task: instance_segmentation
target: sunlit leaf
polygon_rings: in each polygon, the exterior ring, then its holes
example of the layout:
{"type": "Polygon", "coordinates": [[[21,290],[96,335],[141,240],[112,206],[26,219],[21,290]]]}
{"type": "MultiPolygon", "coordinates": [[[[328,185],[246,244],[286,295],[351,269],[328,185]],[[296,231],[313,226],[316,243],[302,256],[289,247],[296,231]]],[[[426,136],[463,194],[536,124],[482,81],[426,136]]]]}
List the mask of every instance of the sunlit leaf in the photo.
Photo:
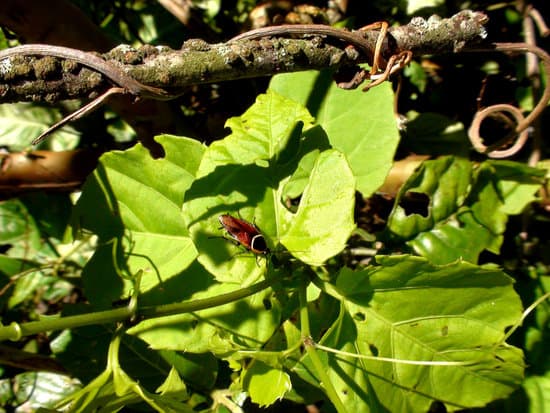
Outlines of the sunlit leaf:
{"type": "Polygon", "coordinates": [[[396,148],[399,141],[399,133],[393,107],[394,94],[389,83],[382,84],[365,93],[359,88],[355,90],[344,90],[337,87],[328,71],[323,73],[311,72],[300,72],[275,76],[270,83],[270,89],[306,106],[326,133],[330,144],[345,155],[356,178],[357,188],[364,196],[368,196],[381,186],[391,167],[396,148]]]}
{"type": "Polygon", "coordinates": [[[353,210],[355,191],[355,181],[352,173],[343,154],[333,150],[321,153],[317,158],[312,170],[309,182],[303,193],[298,209],[287,229],[281,232],[281,242],[294,256],[311,265],[320,265],[329,258],[342,251],[354,227],[353,216],[353,210]],[[338,174],[333,173],[337,170],[338,174]]]}
{"type": "Polygon", "coordinates": [[[279,399],[283,398],[286,393],[291,389],[291,383],[289,375],[280,369],[274,369],[259,361],[253,363],[247,370],[243,378],[243,387],[248,393],[252,401],[261,407],[270,405],[279,399]]]}
{"type": "MultiPolygon", "coordinates": [[[[341,399],[350,411],[365,412],[381,409],[403,412],[427,411],[432,401],[443,401],[451,409],[483,406],[493,400],[507,396],[518,386],[523,377],[524,364],[521,350],[502,342],[508,327],[519,321],[521,316],[521,301],[513,289],[511,279],[500,270],[480,267],[463,262],[437,267],[421,258],[398,256],[377,258],[379,265],[362,271],[342,270],[336,282],[336,288],[342,295],[341,315],[321,341],[324,346],[349,353],[345,356],[321,351],[326,369],[341,399]],[[441,362],[445,365],[434,366],[384,362],[376,357],[384,357],[406,361],[429,362],[441,362]],[[361,359],[353,356],[367,355],[373,358],[361,359]],[[451,365],[457,362],[463,365],[451,365]]],[[[295,369],[304,379],[315,380],[309,375],[310,367],[295,369]]]]}
{"type": "MultiPolygon", "coordinates": [[[[50,108],[42,107],[27,103],[17,103],[19,104],[0,105],[0,145],[9,147],[11,151],[20,151],[24,150],[30,146],[32,141],[48,128],[61,119],[61,115],[56,111],[50,108]]],[[[50,147],[55,150],[66,150],[75,148],[79,139],[79,134],[71,126],[67,126],[52,133],[42,146],[50,147]]]]}
{"type": "Polygon", "coordinates": [[[73,214],[73,221],[77,228],[92,230],[101,237],[100,246],[84,270],[83,275],[88,298],[105,305],[129,293],[133,285],[127,282],[125,287],[118,285],[122,270],[134,275],[138,270],[144,270],[141,286],[144,292],[163,285],[189,266],[197,255],[181,213],[184,192],[191,183],[203,152],[203,147],[195,141],[179,137],[163,136],[157,139],[165,148],[167,155],[164,159],[152,159],[147,151],[139,145],[125,152],[111,152],[101,157],[99,167],[87,181],[73,214]]]}

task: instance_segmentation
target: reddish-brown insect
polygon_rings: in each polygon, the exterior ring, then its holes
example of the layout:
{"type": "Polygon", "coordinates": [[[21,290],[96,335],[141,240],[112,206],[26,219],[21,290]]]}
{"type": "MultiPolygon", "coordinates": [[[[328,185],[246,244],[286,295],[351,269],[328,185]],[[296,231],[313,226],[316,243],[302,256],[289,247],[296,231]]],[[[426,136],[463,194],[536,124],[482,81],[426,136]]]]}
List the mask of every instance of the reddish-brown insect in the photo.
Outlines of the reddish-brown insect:
{"type": "Polygon", "coordinates": [[[228,214],[219,215],[219,221],[228,234],[238,243],[255,254],[260,254],[267,255],[270,251],[264,237],[257,226],[244,220],[236,218],[228,214]]]}

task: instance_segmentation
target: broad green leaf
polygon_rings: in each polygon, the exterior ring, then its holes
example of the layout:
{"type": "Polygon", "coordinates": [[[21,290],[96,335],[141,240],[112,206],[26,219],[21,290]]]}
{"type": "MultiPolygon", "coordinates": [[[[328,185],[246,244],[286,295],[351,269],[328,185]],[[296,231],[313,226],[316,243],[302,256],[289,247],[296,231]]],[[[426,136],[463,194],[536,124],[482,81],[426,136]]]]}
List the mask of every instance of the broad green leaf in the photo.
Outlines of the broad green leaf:
{"type": "Polygon", "coordinates": [[[529,362],[531,376],[537,376],[548,375],[550,363],[550,352],[547,351],[550,345],[550,338],[548,334],[549,325],[548,321],[550,312],[550,299],[547,295],[550,290],[550,279],[547,267],[539,264],[529,269],[527,281],[523,276],[518,283],[518,289],[524,297],[528,296],[526,303],[530,304],[540,299],[544,300],[538,304],[523,324],[523,347],[526,353],[526,358],[529,362]]]}
{"type": "Polygon", "coordinates": [[[30,269],[31,268],[35,268],[39,265],[28,261],[10,257],[5,255],[0,255],[0,274],[11,276],[16,275],[16,274],[30,269]]]}
{"type": "MultiPolygon", "coordinates": [[[[17,277],[18,274],[31,269],[32,268],[37,268],[40,264],[29,262],[30,261],[10,257],[5,255],[0,255],[0,290],[4,290],[4,294],[0,294],[0,308],[4,308],[4,306],[12,307],[18,304],[27,298],[32,299],[28,289],[24,289],[19,286],[19,282],[20,278],[17,277]],[[15,284],[12,281],[18,278],[15,284]]],[[[25,282],[29,282],[29,276],[33,276],[37,273],[32,273],[23,277],[25,282]]]]}
{"type": "Polygon", "coordinates": [[[529,398],[529,408],[524,411],[532,413],[540,413],[550,411],[550,377],[544,376],[532,376],[527,378],[523,384],[523,386],[529,398]]]}
{"type": "Polygon", "coordinates": [[[296,169],[285,185],[283,191],[283,197],[286,199],[297,199],[301,195],[308,183],[314,166],[319,156],[319,150],[313,150],[305,155],[300,161],[296,169]]]}
{"type": "MultiPolygon", "coordinates": [[[[378,264],[362,271],[342,270],[336,282],[336,289],[341,294],[342,304],[340,317],[321,340],[322,345],[349,353],[338,355],[317,350],[322,356],[326,370],[340,397],[349,411],[366,412],[382,410],[404,412],[428,411],[431,402],[436,400],[444,402],[449,410],[484,406],[491,401],[508,396],[520,383],[523,377],[524,364],[521,350],[502,342],[509,327],[519,322],[522,314],[521,301],[513,289],[511,278],[499,270],[480,267],[464,262],[459,262],[443,266],[434,266],[423,258],[402,256],[377,258],[378,264]],[[448,364],[435,366],[384,362],[376,357],[385,357],[406,361],[442,362],[448,364]],[[355,357],[361,355],[372,356],[368,360],[355,357]],[[452,366],[453,361],[465,364],[452,366]]],[[[307,380],[315,384],[319,379],[310,376],[312,368],[306,357],[306,364],[294,370],[307,380]]]]}
{"type": "MultiPolygon", "coordinates": [[[[166,351],[151,350],[144,342],[134,337],[128,336],[123,338],[120,349],[119,357],[122,364],[129,374],[149,389],[155,389],[164,381],[171,367],[176,368],[180,376],[187,383],[193,387],[208,389],[212,387],[215,381],[218,367],[217,361],[212,354],[185,354],[166,351]]],[[[57,360],[75,377],[86,383],[92,380],[106,367],[106,354],[113,332],[104,326],[90,326],[71,330],[65,330],[51,342],[51,348],[57,360]]],[[[91,307],[81,308],[81,314],[91,311],[91,307]]]]}
{"type": "Polygon", "coordinates": [[[298,209],[286,231],[281,234],[281,242],[294,256],[311,265],[320,265],[330,257],[343,250],[349,237],[355,226],[353,219],[353,209],[355,192],[354,177],[343,154],[331,149],[322,153],[318,156],[312,170],[308,186],[304,190],[298,209]]]}
{"type": "MultiPolygon", "coordinates": [[[[104,370],[106,362],[106,353],[110,339],[112,338],[112,332],[103,325],[101,326],[89,326],[60,332],[57,336],[53,338],[50,344],[50,348],[57,361],[61,363],[70,372],[72,376],[78,378],[81,382],[86,383],[92,380],[104,370]]],[[[64,310],[64,315],[84,314],[92,311],[91,306],[79,305],[77,306],[70,306],[64,310]]]]}
{"type": "Polygon", "coordinates": [[[279,95],[273,93],[258,96],[256,101],[242,116],[230,118],[226,123],[226,127],[230,128],[232,133],[224,139],[212,143],[205,153],[198,172],[198,176],[203,176],[210,172],[216,167],[221,165],[232,164],[246,165],[255,163],[262,164],[261,161],[268,161],[279,157],[292,139],[294,134],[301,132],[301,127],[297,128],[297,125],[303,124],[305,129],[309,129],[313,119],[306,109],[300,105],[293,103],[279,95]]]}
{"type": "Polygon", "coordinates": [[[290,390],[292,386],[289,375],[282,370],[273,368],[259,361],[255,361],[251,366],[247,368],[242,379],[243,381],[243,389],[249,394],[251,401],[257,404],[261,407],[268,406],[280,399],[290,390]]]}
{"type": "Polygon", "coordinates": [[[303,107],[273,93],[259,96],[256,103],[240,118],[229,119],[228,125],[235,128],[229,136],[207,148],[198,172],[198,177],[186,194],[182,210],[191,235],[199,252],[198,261],[220,281],[242,284],[251,284],[265,273],[266,260],[257,258],[224,239],[218,220],[219,215],[230,212],[237,218],[241,217],[259,226],[264,235],[271,238],[270,247],[278,239],[276,230],[277,212],[285,207],[280,202],[279,182],[286,174],[278,160],[288,145],[294,145],[300,141],[302,125],[308,126],[313,119],[303,107]]]}
{"type": "Polygon", "coordinates": [[[357,188],[364,196],[368,196],[381,186],[392,165],[393,158],[399,141],[399,134],[393,108],[394,95],[390,84],[386,83],[378,86],[365,93],[359,88],[355,90],[344,90],[337,87],[328,72],[300,72],[275,76],[270,83],[270,89],[306,106],[326,133],[332,147],[344,153],[356,178],[357,188]]]}
{"type": "MultiPolygon", "coordinates": [[[[38,106],[33,104],[24,103],[0,105],[0,145],[9,147],[11,151],[21,151],[30,146],[32,141],[48,128],[61,119],[59,112],[52,109],[38,106]]],[[[79,134],[71,126],[66,126],[50,134],[48,139],[40,147],[46,146],[54,150],[66,150],[75,148],[79,139],[79,134]]]]}
{"type": "Polygon", "coordinates": [[[242,284],[250,284],[265,274],[267,261],[222,238],[224,234],[218,221],[219,215],[227,213],[257,225],[272,251],[278,252],[279,241],[288,248],[290,253],[307,263],[318,265],[341,251],[353,228],[352,215],[355,188],[353,179],[343,155],[333,150],[319,153],[311,137],[321,138],[319,144],[324,145],[322,135],[318,130],[307,136],[309,130],[302,134],[302,130],[310,127],[312,118],[299,104],[271,93],[259,97],[257,102],[240,118],[231,119],[228,123],[233,129],[231,135],[207,149],[199,170],[199,177],[186,193],[183,212],[191,234],[199,251],[199,262],[220,281],[242,284]],[[291,213],[284,202],[285,186],[289,176],[298,170],[302,157],[315,152],[311,175],[298,186],[303,192],[296,214],[291,213]],[[299,241],[310,242],[304,246],[299,241]],[[287,243],[283,242],[288,232],[287,243]],[[309,234],[306,241],[304,234],[309,234]]]}
{"type": "Polygon", "coordinates": [[[413,240],[409,242],[416,252],[422,256],[426,257],[436,264],[442,264],[451,262],[457,259],[463,259],[469,262],[476,262],[481,251],[487,248],[497,252],[500,246],[501,238],[490,231],[481,223],[476,219],[472,211],[466,210],[461,210],[456,214],[456,218],[437,226],[431,230],[421,233],[413,240]]]}
{"type": "Polygon", "coordinates": [[[35,220],[42,234],[62,241],[66,234],[73,205],[68,194],[42,193],[31,193],[21,197],[22,202],[24,203],[28,210],[35,220]],[[44,205],[48,205],[48,208],[44,208],[44,205]]]}
{"type": "Polygon", "coordinates": [[[191,407],[181,402],[182,398],[187,398],[184,393],[178,392],[159,395],[153,393],[146,388],[151,386],[150,380],[156,381],[152,388],[157,388],[162,384],[156,379],[161,379],[168,373],[168,369],[162,364],[159,355],[147,348],[135,337],[123,336],[125,337],[117,337],[109,343],[108,356],[108,361],[104,370],[83,388],[64,399],[59,405],[69,405],[72,411],[80,412],[93,411],[118,411],[124,407],[132,404],[145,403],[152,407],[157,412],[192,412],[191,407]],[[123,352],[124,347],[120,346],[122,339],[128,347],[131,353],[123,352]],[[130,354],[132,359],[128,361],[123,360],[125,354],[130,354]],[[132,374],[131,370],[137,371],[138,380],[136,374],[132,374]],[[160,370],[164,370],[162,376],[158,374],[160,370]]]}
{"type": "Polygon", "coordinates": [[[140,145],[123,152],[112,152],[102,156],[98,168],[85,184],[82,195],[73,211],[73,221],[78,228],[90,230],[99,235],[100,245],[85,269],[83,275],[87,297],[96,304],[109,305],[110,301],[128,295],[133,285],[127,282],[122,286],[119,279],[122,270],[127,275],[136,273],[140,270],[144,270],[141,286],[143,292],[162,287],[189,266],[197,255],[181,213],[184,192],[189,187],[201,159],[204,148],[198,142],[188,139],[162,135],[158,140],[164,146],[167,156],[162,159],[152,159],[147,151],[140,145]]]}
{"type": "Polygon", "coordinates": [[[35,272],[28,273],[23,276],[18,278],[14,289],[9,298],[8,303],[8,308],[12,309],[26,299],[31,298],[37,289],[42,286],[46,283],[45,278],[46,278],[41,272],[37,271],[35,272]]]}
{"type": "Polygon", "coordinates": [[[195,388],[212,389],[216,383],[219,365],[218,360],[211,352],[203,353],[187,353],[165,350],[159,350],[158,352],[163,359],[177,371],[179,376],[187,383],[195,388]]]}
{"type": "Polygon", "coordinates": [[[387,225],[392,233],[404,239],[410,239],[422,232],[432,229],[436,223],[445,220],[463,204],[467,196],[470,182],[471,167],[469,161],[448,157],[424,162],[402,187],[396,201],[396,205],[387,225]],[[424,194],[428,196],[428,204],[420,206],[423,212],[416,212],[411,213],[403,207],[401,201],[406,194],[424,194]]]}

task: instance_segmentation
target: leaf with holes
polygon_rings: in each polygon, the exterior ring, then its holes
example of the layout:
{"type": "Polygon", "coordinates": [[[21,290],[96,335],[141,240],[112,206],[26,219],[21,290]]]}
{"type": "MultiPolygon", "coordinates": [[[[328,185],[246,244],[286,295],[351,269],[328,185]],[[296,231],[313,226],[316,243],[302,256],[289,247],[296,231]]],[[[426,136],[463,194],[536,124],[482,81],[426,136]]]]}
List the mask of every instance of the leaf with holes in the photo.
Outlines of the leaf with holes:
{"type": "MultiPolygon", "coordinates": [[[[521,301],[514,291],[511,278],[499,270],[479,267],[465,262],[436,267],[420,257],[397,256],[377,258],[378,265],[362,271],[341,270],[335,286],[342,301],[340,316],[322,339],[321,344],[343,353],[327,353],[318,349],[330,378],[348,411],[360,412],[377,411],[407,412],[428,411],[431,401],[443,401],[449,410],[483,406],[493,400],[507,396],[520,384],[523,377],[524,364],[521,350],[503,342],[507,329],[521,320],[521,301]],[[408,362],[439,362],[440,366],[413,364],[408,362]],[[380,360],[382,357],[402,360],[393,362],[380,360]]],[[[305,364],[296,366],[295,372],[310,383],[318,383],[318,377],[311,375],[310,360],[306,357],[305,364]]]]}
{"type": "Polygon", "coordinates": [[[497,161],[487,162],[474,169],[471,163],[463,158],[445,157],[437,160],[424,162],[400,190],[393,210],[388,221],[388,232],[393,238],[405,241],[419,254],[438,264],[448,263],[461,258],[475,263],[483,249],[498,254],[508,214],[520,212],[533,198],[536,191],[540,186],[543,172],[538,170],[508,161],[497,161]]]}
{"type": "Polygon", "coordinates": [[[353,90],[344,90],[337,87],[329,71],[317,72],[310,71],[277,75],[272,79],[269,89],[306,106],[326,133],[331,146],[344,154],[348,161],[356,181],[358,190],[365,196],[369,196],[382,185],[391,167],[399,139],[399,133],[393,107],[394,96],[391,85],[387,82],[372,89],[365,93],[360,88],[353,90]]]}
{"type": "Polygon", "coordinates": [[[228,123],[232,129],[231,135],[209,147],[199,168],[198,177],[186,193],[183,211],[191,235],[199,251],[198,261],[220,281],[248,285],[265,275],[266,261],[263,256],[257,256],[239,244],[223,238],[225,232],[220,228],[219,215],[228,214],[256,225],[264,236],[270,249],[278,254],[283,244],[292,255],[309,264],[319,265],[342,250],[353,229],[353,213],[355,182],[345,156],[338,151],[327,149],[323,133],[312,125],[313,119],[301,105],[271,92],[260,96],[255,104],[241,117],[232,119],[228,123]],[[299,184],[293,186],[292,193],[299,201],[295,212],[287,205],[294,200],[288,198],[289,192],[285,185],[297,171],[299,184]],[[305,156],[312,170],[306,175],[299,172],[305,156]]]}

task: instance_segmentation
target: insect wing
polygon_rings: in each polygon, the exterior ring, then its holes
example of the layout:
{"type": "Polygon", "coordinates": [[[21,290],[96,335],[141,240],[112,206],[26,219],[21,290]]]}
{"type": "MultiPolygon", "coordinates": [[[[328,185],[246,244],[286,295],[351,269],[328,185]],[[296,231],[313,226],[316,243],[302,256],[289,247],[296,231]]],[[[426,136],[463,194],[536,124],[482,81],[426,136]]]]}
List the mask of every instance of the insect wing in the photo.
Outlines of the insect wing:
{"type": "Polygon", "coordinates": [[[252,233],[255,235],[259,233],[258,228],[254,225],[244,220],[236,218],[227,214],[223,214],[225,215],[220,215],[219,220],[220,222],[228,232],[239,232],[243,231],[245,232],[252,233]]]}
{"type": "Polygon", "coordinates": [[[238,242],[250,250],[250,244],[253,237],[259,233],[256,228],[245,221],[233,217],[227,214],[219,215],[219,222],[231,237],[238,242]]]}
{"type": "Polygon", "coordinates": [[[241,219],[235,218],[227,214],[219,215],[219,222],[231,237],[246,248],[257,254],[264,254],[269,251],[266,244],[265,239],[258,228],[255,225],[241,219]]]}

